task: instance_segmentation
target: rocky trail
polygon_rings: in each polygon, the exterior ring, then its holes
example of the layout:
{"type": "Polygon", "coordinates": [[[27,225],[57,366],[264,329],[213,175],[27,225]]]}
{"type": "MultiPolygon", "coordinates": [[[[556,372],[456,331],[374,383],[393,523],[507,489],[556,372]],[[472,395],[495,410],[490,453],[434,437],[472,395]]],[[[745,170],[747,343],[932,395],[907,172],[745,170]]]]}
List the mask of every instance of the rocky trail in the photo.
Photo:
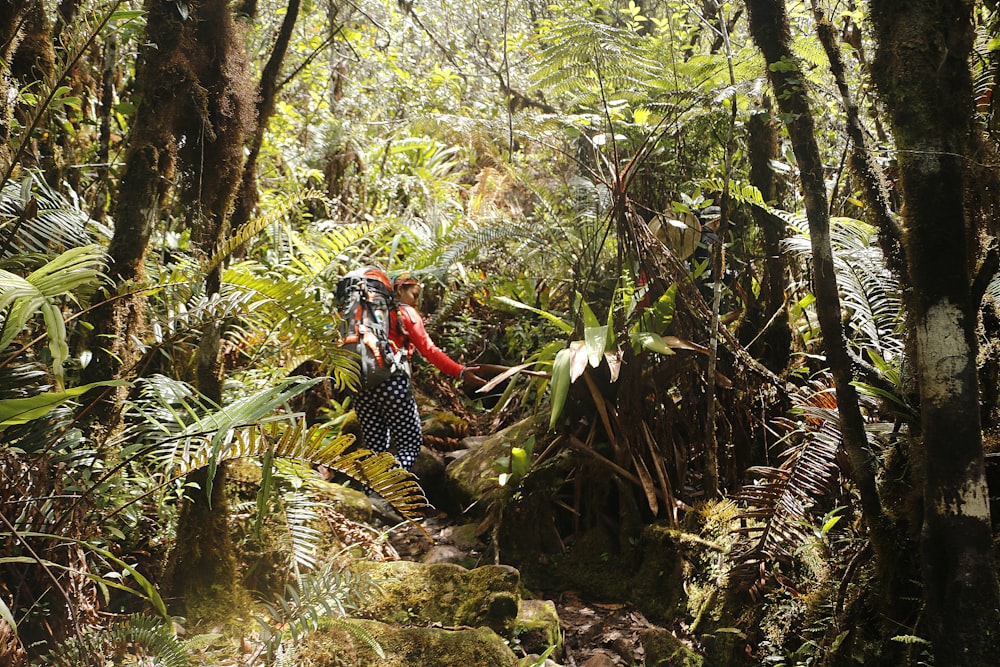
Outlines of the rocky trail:
{"type": "MultiPolygon", "coordinates": [[[[589,599],[573,590],[550,590],[524,582],[515,567],[495,564],[487,536],[479,535],[480,519],[462,512],[431,509],[419,525],[400,520],[381,502],[371,503],[361,494],[350,503],[363,514],[363,521],[346,522],[368,530],[340,528],[344,544],[365,542],[369,560],[355,562],[351,570],[379,582],[376,590],[354,613],[365,629],[361,636],[336,627],[308,642],[308,666],[395,667],[527,667],[694,666],[703,664],[700,658],[677,640],[674,633],[649,621],[643,613],[626,601],[589,599]],[[373,637],[386,654],[379,658],[363,634],[373,637]]],[[[426,448],[416,468],[431,504],[444,508],[450,503],[435,500],[460,478],[483,479],[481,472],[470,473],[426,448]]],[[[465,467],[475,467],[476,450],[485,444],[479,438],[466,438],[465,467]]],[[[495,455],[484,451],[483,461],[495,455]]]]}
{"type": "MultiPolygon", "coordinates": [[[[642,633],[661,630],[627,602],[603,602],[584,599],[573,591],[536,591],[536,595],[543,596],[553,604],[562,637],[562,648],[552,653],[554,659],[544,664],[571,667],[605,667],[623,665],[662,664],[645,661],[645,649],[641,640],[642,633]]],[[[388,542],[401,559],[424,563],[465,562],[482,558],[487,546],[475,537],[476,524],[465,524],[444,513],[438,513],[424,520],[422,525],[433,540],[432,544],[417,527],[410,524],[401,525],[388,532],[388,542]]],[[[532,646],[531,649],[545,650],[546,646],[532,646]]]]}

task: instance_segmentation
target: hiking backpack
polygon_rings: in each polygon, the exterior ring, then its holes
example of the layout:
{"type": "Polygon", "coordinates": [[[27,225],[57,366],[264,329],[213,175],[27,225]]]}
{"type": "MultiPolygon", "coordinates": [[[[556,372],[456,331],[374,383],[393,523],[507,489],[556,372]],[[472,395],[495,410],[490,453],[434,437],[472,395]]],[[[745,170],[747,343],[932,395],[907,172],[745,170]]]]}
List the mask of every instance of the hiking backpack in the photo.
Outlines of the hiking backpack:
{"type": "Polygon", "coordinates": [[[406,373],[405,350],[396,352],[389,338],[392,311],[398,308],[388,276],[376,267],[368,266],[353,270],[340,279],[336,288],[336,300],[341,319],[340,332],[340,347],[357,355],[362,388],[369,389],[377,386],[393,375],[406,373]]]}

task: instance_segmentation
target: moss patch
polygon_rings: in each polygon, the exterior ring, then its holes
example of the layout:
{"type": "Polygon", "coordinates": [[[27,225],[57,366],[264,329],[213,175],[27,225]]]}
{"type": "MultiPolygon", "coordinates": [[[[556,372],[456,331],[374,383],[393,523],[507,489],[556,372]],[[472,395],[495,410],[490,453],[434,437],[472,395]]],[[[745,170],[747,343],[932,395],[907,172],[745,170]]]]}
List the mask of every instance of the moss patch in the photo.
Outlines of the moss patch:
{"type": "Polygon", "coordinates": [[[310,635],[296,653],[295,664],[301,667],[473,667],[516,667],[518,660],[502,638],[488,628],[449,630],[438,628],[397,628],[375,621],[349,621],[357,626],[354,633],[340,627],[326,628],[310,635]],[[365,634],[380,646],[386,657],[381,658],[370,644],[362,638],[365,634]]]}
{"type": "Polygon", "coordinates": [[[520,603],[520,576],[516,569],[506,566],[484,566],[470,570],[451,563],[425,564],[406,561],[380,562],[361,561],[352,565],[352,571],[371,577],[379,591],[363,601],[356,615],[389,623],[420,625],[440,624],[446,626],[488,627],[506,637],[512,636],[520,603]]]}
{"type": "Polygon", "coordinates": [[[641,632],[640,640],[645,650],[645,667],[702,667],[704,659],[689,649],[682,643],[669,631],[657,629],[651,629],[641,632]]]}
{"type": "Polygon", "coordinates": [[[514,633],[522,649],[527,653],[543,654],[551,645],[556,647],[551,656],[557,659],[562,656],[563,646],[563,637],[560,625],[560,620],[554,603],[549,600],[523,600],[517,620],[514,633]]]}

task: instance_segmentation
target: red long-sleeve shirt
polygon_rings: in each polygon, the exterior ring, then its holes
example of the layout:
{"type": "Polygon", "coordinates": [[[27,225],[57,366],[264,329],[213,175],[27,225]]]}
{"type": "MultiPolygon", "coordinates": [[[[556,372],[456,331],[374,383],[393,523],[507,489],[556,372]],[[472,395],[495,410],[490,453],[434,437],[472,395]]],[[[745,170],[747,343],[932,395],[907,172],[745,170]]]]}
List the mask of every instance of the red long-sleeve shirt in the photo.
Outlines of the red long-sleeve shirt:
{"type": "Polygon", "coordinates": [[[390,312],[390,340],[399,348],[406,347],[408,357],[412,357],[414,348],[444,374],[453,377],[459,377],[465,367],[451,359],[447,354],[437,347],[426,331],[421,315],[412,306],[400,304],[398,311],[390,312]],[[402,323],[401,328],[397,323],[402,323]]]}

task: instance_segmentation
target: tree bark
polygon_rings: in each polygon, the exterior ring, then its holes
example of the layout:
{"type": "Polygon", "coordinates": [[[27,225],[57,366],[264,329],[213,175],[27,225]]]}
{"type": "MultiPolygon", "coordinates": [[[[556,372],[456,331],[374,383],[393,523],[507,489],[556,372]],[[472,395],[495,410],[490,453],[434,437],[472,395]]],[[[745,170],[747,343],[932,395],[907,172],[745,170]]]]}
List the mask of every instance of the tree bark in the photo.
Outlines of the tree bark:
{"type": "MultiPolygon", "coordinates": [[[[791,346],[791,332],[786,304],[785,287],[787,283],[785,256],[780,244],[786,236],[784,222],[760,207],[751,207],[752,215],[762,233],[764,254],[762,278],[760,282],[760,301],[748,305],[747,322],[755,325],[748,335],[759,342],[749,347],[749,351],[771,370],[780,373],[788,364],[791,346]]],[[[766,203],[775,204],[779,201],[779,184],[769,163],[780,156],[777,122],[773,119],[770,100],[766,98],[763,105],[765,112],[751,115],[747,122],[748,140],[748,156],[750,163],[750,181],[761,193],[766,203]]]]}
{"type": "MultiPolygon", "coordinates": [[[[0,62],[10,62],[19,47],[23,34],[23,18],[28,9],[29,3],[23,0],[0,2],[0,62]]],[[[7,174],[13,154],[10,147],[11,133],[11,122],[15,108],[13,101],[6,95],[0,95],[0,173],[7,174]]],[[[14,84],[6,67],[0,69],[0,87],[6,91],[14,84]]]]}
{"type": "MultiPolygon", "coordinates": [[[[146,0],[147,34],[150,44],[142,52],[136,75],[138,104],[117,195],[114,214],[115,230],[109,246],[108,293],[95,296],[90,322],[92,329],[90,343],[92,360],[82,373],[84,383],[120,377],[138,361],[139,353],[131,338],[143,330],[145,322],[145,297],[138,290],[145,276],[143,264],[151,235],[161,216],[161,208],[174,178],[177,161],[176,126],[186,111],[193,81],[191,73],[178,65],[184,64],[181,30],[174,16],[176,9],[154,0],[146,0]]],[[[121,388],[89,395],[91,427],[95,433],[116,429],[120,407],[127,392],[121,388]]]]}
{"type": "Polygon", "coordinates": [[[235,231],[250,220],[258,203],[259,194],[256,176],[256,168],[257,160],[269,120],[274,113],[279,89],[278,78],[288,47],[300,8],[300,0],[289,0],[283,21],[270,56],[262,72],[259,84],[255,126],[248,145],[247,159],[244,165],[242,177],[232,217],[232,227],[235,231]]]}
{"type": "Polygon", "coordinates": [[[871,154],[861,120],[860,111],[847,84],[845,69],[839,46],[841,36],[832,23],[825,17],[816,0],[811,0],[817,27],[817,34],[830,62],[830,67],[842,99],[846,115],[848,135],[851,143],[851,165],[860,181],[867,205],[878,229],[880,245],[889,267],[898,278],[905,280],[906,270],[902,246],[902,231],[891,210],[886,180],[871,154]]]}
{"type": "MultiPolygon", "coordinates": [[[[194,175],[182,199],[195,220],[192,238],[205,257],[211,256],[228,233],[229,217],[243,168],[243,148],[252,123],[253,97],[244,37],[238,29],[226,0],[204,0],[191,6],[191,17],[186,54],[199,88],[199,105],[177,130],[187,139],[182,156],[194,175]]],[[[228,504],[225,490],[227,466],[220,464],[213,479],[209,480],[207,469],[196,471],[187,479],[201,489],[187,497],[178,520],[178,541],[171,558],[170,591],[178,598],[181,613],[209,623],[227,619],[236,608],[240,593],[235,554],[228,523],[228,504]]],[[[221,406],[224,368],[220,356],[222,323],[212,319],[203,326],[196,359],[196,383],[201,394],[221,406]]],[[[210,297],[220,293],[222,268],[216,267],[205,278],[205,293],[210,297]]]]}
{"type": "Polygon", "coordinates": [[[841,322],[841,308],[830,240],[828,205],[823,164],[816,140],[812,113],[804,85],[806,78],[790,48],[791,40],[787,16],[782,0],[749,0],[748,5],[751,32],[768,65],[769,76],[782,117],[787,127],[798,166],[810,232],[817,313],[829,365],[834,378],[843,444],[852,468],[851,475],[858,488],[882,584],[888,583],[894,559],[893,544],[876,485],[875,464],[868,443],[851,368],[851,362],[841,322]]]}
{"type": "Polygon", "coordinates": [[[993,553],[988,493],[985,476],[976,369],[977,342],[975,334],[977,311],[971,297],[974,229],[970,229],[964,202],[968,175],[967,158],[974,143],[973,89],[969,63],[974,34],[970,1],[896,3],[885,0],[872,0],[871,14],[878,41],[873,71],[878,89],[889,111],[897,148],[906,234],[905,243],[912,293],[908,302],[916,338],[916,367],[918,374],[922,434],[926,465],[921,556],[928,628],[938,665],[992,665],[1000,648],[1000,597],[993,553]]]}

